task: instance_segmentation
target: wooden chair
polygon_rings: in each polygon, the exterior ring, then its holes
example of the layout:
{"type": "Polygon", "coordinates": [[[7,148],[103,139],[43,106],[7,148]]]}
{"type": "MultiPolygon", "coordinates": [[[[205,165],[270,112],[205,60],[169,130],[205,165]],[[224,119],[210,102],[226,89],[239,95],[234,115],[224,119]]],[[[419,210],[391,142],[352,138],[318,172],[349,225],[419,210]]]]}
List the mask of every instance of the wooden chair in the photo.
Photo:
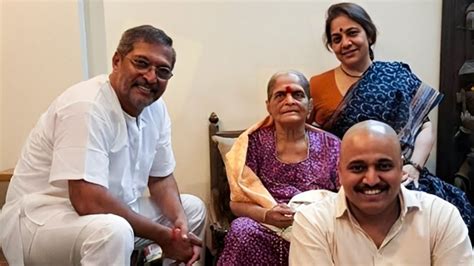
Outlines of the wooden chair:
{"type": "MultiPolygon", "coordinates": [[[[8,169],[0,171],[0,182],[8,182],[10,181],[13,174],[13,168],[9,168],[11,169],[8,169]]],[[[0,266],[7,266],[8,264],[0,246],[0,266]]]]}
{"type": "Polygon", "coordinates": [[[210,171],[211,211],[213,213],[210,227],[212,239],[212,244],[216,249],[216,258],[218,257],[224,246],[224,238],[231,222],[235,217],[232,213],[229,206],[230,198],[230,190],[226,174],[224,161],[219,150],[219,143],[212,137],[215,136],[226,138],[237,138],[244,130],[233,130],[223,131],[219,129],[219,118],[213,111],[209,118],[209,139],[210,161],[210,171]]]}
{"type": "Polygon", "coordinates": [[[10,169],[2,170],[0,173],[0,182],[8,182],[10,181],[13,174],[13,170],[15,169],[11,168],[10,169]]]}
{"type": "Polygon", "coordinates": [[[7,266],[9,265],[5,258],[3,253],[1,249],[0,250],[0,266],[7,266]]]}

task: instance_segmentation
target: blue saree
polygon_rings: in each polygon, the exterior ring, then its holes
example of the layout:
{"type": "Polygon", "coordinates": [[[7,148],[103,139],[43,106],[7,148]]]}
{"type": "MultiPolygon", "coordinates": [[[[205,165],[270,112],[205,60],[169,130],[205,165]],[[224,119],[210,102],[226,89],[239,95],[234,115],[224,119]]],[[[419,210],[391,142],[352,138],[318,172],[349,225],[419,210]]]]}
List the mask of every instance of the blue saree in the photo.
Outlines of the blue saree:
{"type": "MultiPolygon", "coordinates": [[[[322,126],[326,130],[331,132],[341,138],[352,125],[370,119],[384,122],[391,126],[397,133],[401,144],[403,156],[409,160],[413,151],[415,139],[427,117],[428,113],[441,102],[442,96],[439,92],[422,82],[412,73],[408,65],[398,62],[373,62],[358,82],[350,88],[337,108],[331,116],[322,126]]],[[[406,186],[410,189],[422,191],[436,195],[448,201],[457,207],[466,225],[470,227],[473,217],[472,207],[463,191],[443,181],[429,172],[425,167],[420,173],[419,187],[415,188],[413,182],[406,186]]]]}

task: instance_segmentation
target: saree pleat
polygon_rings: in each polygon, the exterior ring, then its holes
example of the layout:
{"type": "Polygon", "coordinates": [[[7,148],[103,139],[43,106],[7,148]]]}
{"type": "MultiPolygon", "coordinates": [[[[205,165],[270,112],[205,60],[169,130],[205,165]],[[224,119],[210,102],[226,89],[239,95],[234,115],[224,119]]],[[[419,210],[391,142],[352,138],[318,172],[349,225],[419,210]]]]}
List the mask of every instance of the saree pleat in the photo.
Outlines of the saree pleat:
{"type": "Polygon", "coordinates": [[[405,126],[401,130],[398,134],[401,143],[403,148],[403,154],[406,158],[410,158],[413,150],[416,136],[417,132],[419,132],[425,118],[431,110],[439,104],[443,97],[439,92],[433,89],[425,83],[421,83],[420,87],[416,90],[416,94],[411,101],[408,120],[405,126]]]}

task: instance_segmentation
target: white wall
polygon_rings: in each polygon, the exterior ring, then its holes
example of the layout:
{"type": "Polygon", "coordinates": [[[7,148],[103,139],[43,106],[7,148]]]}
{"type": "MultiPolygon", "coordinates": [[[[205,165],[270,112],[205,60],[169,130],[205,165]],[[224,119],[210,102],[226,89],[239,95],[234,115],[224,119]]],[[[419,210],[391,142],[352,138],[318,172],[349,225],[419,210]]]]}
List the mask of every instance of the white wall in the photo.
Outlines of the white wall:
{"type": "MultiPolygon", "coordinates": [[[[4,74],[3,69],[3,63],[1,63],[0,66],[0,170],[3,170],[2,162],[3,162],[3,148],[3,141],[2,143],[3,135],[3,128],[5,128],[2,117],[4,113],[3,106],[2,101],[3,103],[3,82],[1,82],[3,79],[4,74]]],[[[3,31],[4,21],[4,17],[3,12],[4,14],[3,2],[0,2],[0,40],[4,40],[3,31]]],[[[5,196],[4,195],[6,194],[7,186],[4,182],[0,182],[0,209],[2,205],[3,206],[5,196]]],[[[3,56],[2,49],[3,51],[3,41],[0,41],[0,56],[3,56]]]]}
{"type": "MultiPolygon", "coordinates": [[[[4,113],[2,101],[3,103],[3,78],[4,74],[3,67],[3,61],[2,59],[2,63],[0,63],[0,169],[4,169],[3,162],[3,143],[2,138],[3,140],[3,127],[4,129],[3,116],[4,113]]],[[[4,22],[4,2],[0,2],[0,40],[4,40],[3,32],[4,22]]],[[[0,41],[0,55],[3,58],[3,41],[0,41]]]]}
{"type": "Polygon", "coordinates": [[[41,113],[45,111],[51,101],[66,88],[82,78],[80,41],[79,37],[78,2],[70,0],[41,1],[37,0],[24,1],[2,0],[2,34],[1,67],[2,71],[0,101],[1,132],[0,137],[1,157],[0,168],[9,168],[14,166],[24,142],[30,130],[35,124],[41,113]]]}
{"type": "Polygon", "coordinates": [[[87,56],[89,64],[88,65],[88,75],[91,77],[101,74],[106,73],[108,68],[107,67],[111,61],[111,55],[108,54],[105,49],[106,44],[105,37],[106,39],[104,20],[104,13],[103,2],[100,0],[85,0],[84,3],[85,27],[87,38],[87,56]]]}
{"type": "MultiPolygon", "coordinates": [[[[292,68],[300,70],[309,77],[337,65],[334,56],[324,48],[322,41],[325,11],[333,1],[181,1],[160,1],[104,0],[102,6],[100,0],[90,0],[86,6],[91,24],[87,28],[88,33],[90,72],[94,74],[110,71],[110,60],[122,32],[129,27],[148,23],[164,29],[174,40],[178,56],[175,74],[164,96],[173,122],[173,142],[178,164],[176,174],[181,190],[193,193],[207,199],[209,184],[209,167],[207,134],[208,116],[213,110],[221,117],[223,130],[244,128],[262,118],[266,113],[264,105],[266,83],[271,74],[278,70],[292,68]]],[[[81,80],[79,28],[77,16],[77,4],[67,0],[21,2],[9,0],[3,0],[2,11],[5,15],[2,40],[3,45],[1,65],[7,75],[1,80],[0,95],[1,106],[0,149],[0,166],[4,168],[13,166],[27,133],[54,97],[71,84],[81,80]]],[[[406,61],[422,79],[434,86],[438,86],[441,25],[441,0],[398,0],[356,1],[367,9],[379,29],[379,38],[375,49],[376,59],[406,61]]]]}

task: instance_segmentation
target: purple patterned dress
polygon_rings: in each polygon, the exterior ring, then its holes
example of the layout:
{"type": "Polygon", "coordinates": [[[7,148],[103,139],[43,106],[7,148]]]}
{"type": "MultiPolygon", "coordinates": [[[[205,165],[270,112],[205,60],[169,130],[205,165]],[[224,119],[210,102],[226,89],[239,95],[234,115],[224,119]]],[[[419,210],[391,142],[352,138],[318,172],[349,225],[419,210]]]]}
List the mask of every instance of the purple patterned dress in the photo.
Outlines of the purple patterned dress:
{"type": "MultiPolygon", "coordinates": [[[[340,145],[340,140],[332,134],[321,131],[307,131],[309,143],[309,153],[307,158],[301,162],[288,164],[280,161],[276,155],[276,146],[274,134],[274,126],[259,129],[249,135],[249,142],[246,161],[246,165],[252,169],[261,180],[263,184],[278,203],[288,203],[291,198],[297,194],[308,190],[321,189],[336,191],[339,186],[337,171],[337,167],[340,145]]],[[[239,217],[232,222],[230,229],[226,236],[224,249],[218,260],[218,265],[288,265],[289,242],[281,238],[272,231],[251,218],[245,217],[239,217]]]]}

